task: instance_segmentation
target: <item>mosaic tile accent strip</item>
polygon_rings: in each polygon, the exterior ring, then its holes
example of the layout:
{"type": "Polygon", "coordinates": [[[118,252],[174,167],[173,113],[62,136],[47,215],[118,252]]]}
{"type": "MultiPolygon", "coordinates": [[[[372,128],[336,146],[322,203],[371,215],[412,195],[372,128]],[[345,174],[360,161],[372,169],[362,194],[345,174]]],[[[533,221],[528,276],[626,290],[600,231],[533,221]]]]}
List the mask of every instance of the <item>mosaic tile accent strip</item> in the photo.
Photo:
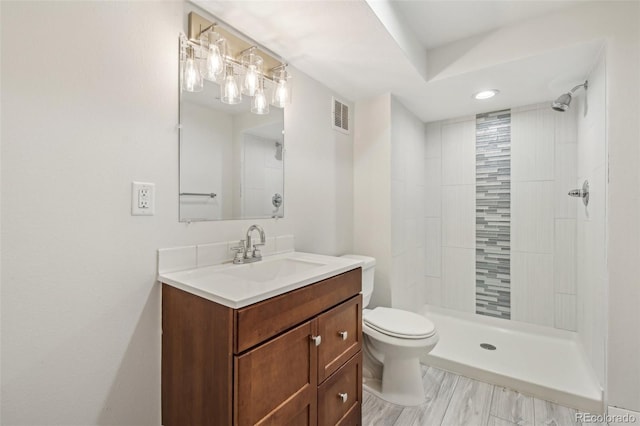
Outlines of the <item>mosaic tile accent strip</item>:
{"type": "Polygon", "coordinates": [[[510,156],[511,129],[510,124],[510,109],[478,115],[476,117],[476,313],[510,320],[510,191],[511,187],[510,172],[511,163],[510,156]]]}

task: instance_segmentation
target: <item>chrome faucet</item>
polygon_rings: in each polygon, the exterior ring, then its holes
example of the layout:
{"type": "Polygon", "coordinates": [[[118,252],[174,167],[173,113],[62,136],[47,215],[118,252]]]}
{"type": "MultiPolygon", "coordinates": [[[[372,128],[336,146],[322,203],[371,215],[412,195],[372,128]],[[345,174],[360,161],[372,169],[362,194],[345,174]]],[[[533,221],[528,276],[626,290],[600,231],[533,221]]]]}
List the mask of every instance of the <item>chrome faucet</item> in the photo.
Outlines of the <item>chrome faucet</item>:
{"type": "Polygon", "coordinates": [[[262,259],[262,256],[258,246],[262,246],[266,244],[266,239],[264,231],[259,225],[254,224],[249,227],[246,234],[246,244],[244,240],[240,240],[239,245],[231,248],[230,249],[236,252],[233,262],[235,264],[240,264],[256,262],[262,259]],[[253,243],[251,235],[254,230],[258,230],[260,237],[260,243],[253,243]]]}

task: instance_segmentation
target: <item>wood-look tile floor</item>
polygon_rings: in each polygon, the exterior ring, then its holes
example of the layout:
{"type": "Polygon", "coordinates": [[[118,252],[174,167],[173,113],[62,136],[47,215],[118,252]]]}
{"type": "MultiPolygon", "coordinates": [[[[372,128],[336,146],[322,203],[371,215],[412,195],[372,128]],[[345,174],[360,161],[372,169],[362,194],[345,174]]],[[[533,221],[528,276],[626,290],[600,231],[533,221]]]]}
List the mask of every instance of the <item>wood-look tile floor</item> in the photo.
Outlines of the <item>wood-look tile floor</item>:
{"type": "Polygon", "coordinates": [[[580,424],[576,419],[576,410],[524,395],[512,390],[471,379],[431,367],[423,367],[423,380],[426,396],[426,403],[415,407],[403,407],[385,401],[368,392],[364,391],[362,411],[363,426],[513,426],[571,426],[580,424]]]}

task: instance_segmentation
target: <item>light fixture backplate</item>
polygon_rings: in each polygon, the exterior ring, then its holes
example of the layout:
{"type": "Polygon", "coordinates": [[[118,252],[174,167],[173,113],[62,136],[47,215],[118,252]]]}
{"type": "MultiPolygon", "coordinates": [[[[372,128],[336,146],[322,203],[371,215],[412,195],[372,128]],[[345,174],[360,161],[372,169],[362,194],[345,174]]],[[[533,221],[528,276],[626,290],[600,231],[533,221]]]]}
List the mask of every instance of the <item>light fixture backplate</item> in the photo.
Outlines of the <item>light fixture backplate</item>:
{"type": "Polygon", "coordinates": [[[227,58],[233,61],[237,61],[240,54],[244,51],[252,47],[256,47],[255,54],[259,55],[263,60],[263,69],[265,73],[265,77],[270,78],[267,72],[283,65],[285,62],[271,53],[266,51],[256,43],[252,43],[248,38],[244,39],[233,33],[221,27],[219,23],[215,23],[194,12],[190,12],[188,16],[188,31],[187,35],[190,41],[197,43],[202,32],[208,29],[213,25],[215,25],[214,31],[218,33],[222,37],[226,39],[228,48],[227,53],[227,58]]]}

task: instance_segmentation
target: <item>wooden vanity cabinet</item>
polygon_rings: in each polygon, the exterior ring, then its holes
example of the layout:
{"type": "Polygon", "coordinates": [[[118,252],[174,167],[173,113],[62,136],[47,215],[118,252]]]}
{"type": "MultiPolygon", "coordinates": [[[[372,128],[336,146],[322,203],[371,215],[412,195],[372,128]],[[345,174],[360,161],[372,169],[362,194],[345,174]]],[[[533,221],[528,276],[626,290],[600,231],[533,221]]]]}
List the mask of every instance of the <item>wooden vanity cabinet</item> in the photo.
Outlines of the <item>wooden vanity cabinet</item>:
{"type": "Polygon", "coordinates": [[[232,309],[163,283],[162,314],[162,421],[165,426],[203,425],[222,426],[268,425],[315,426],[336,425],[361,426],[362,374],[362,321],[361,268],[353,270],[243,308],[232,309]],[[320,336],[319,346],[313,338],[320,336]]]}

